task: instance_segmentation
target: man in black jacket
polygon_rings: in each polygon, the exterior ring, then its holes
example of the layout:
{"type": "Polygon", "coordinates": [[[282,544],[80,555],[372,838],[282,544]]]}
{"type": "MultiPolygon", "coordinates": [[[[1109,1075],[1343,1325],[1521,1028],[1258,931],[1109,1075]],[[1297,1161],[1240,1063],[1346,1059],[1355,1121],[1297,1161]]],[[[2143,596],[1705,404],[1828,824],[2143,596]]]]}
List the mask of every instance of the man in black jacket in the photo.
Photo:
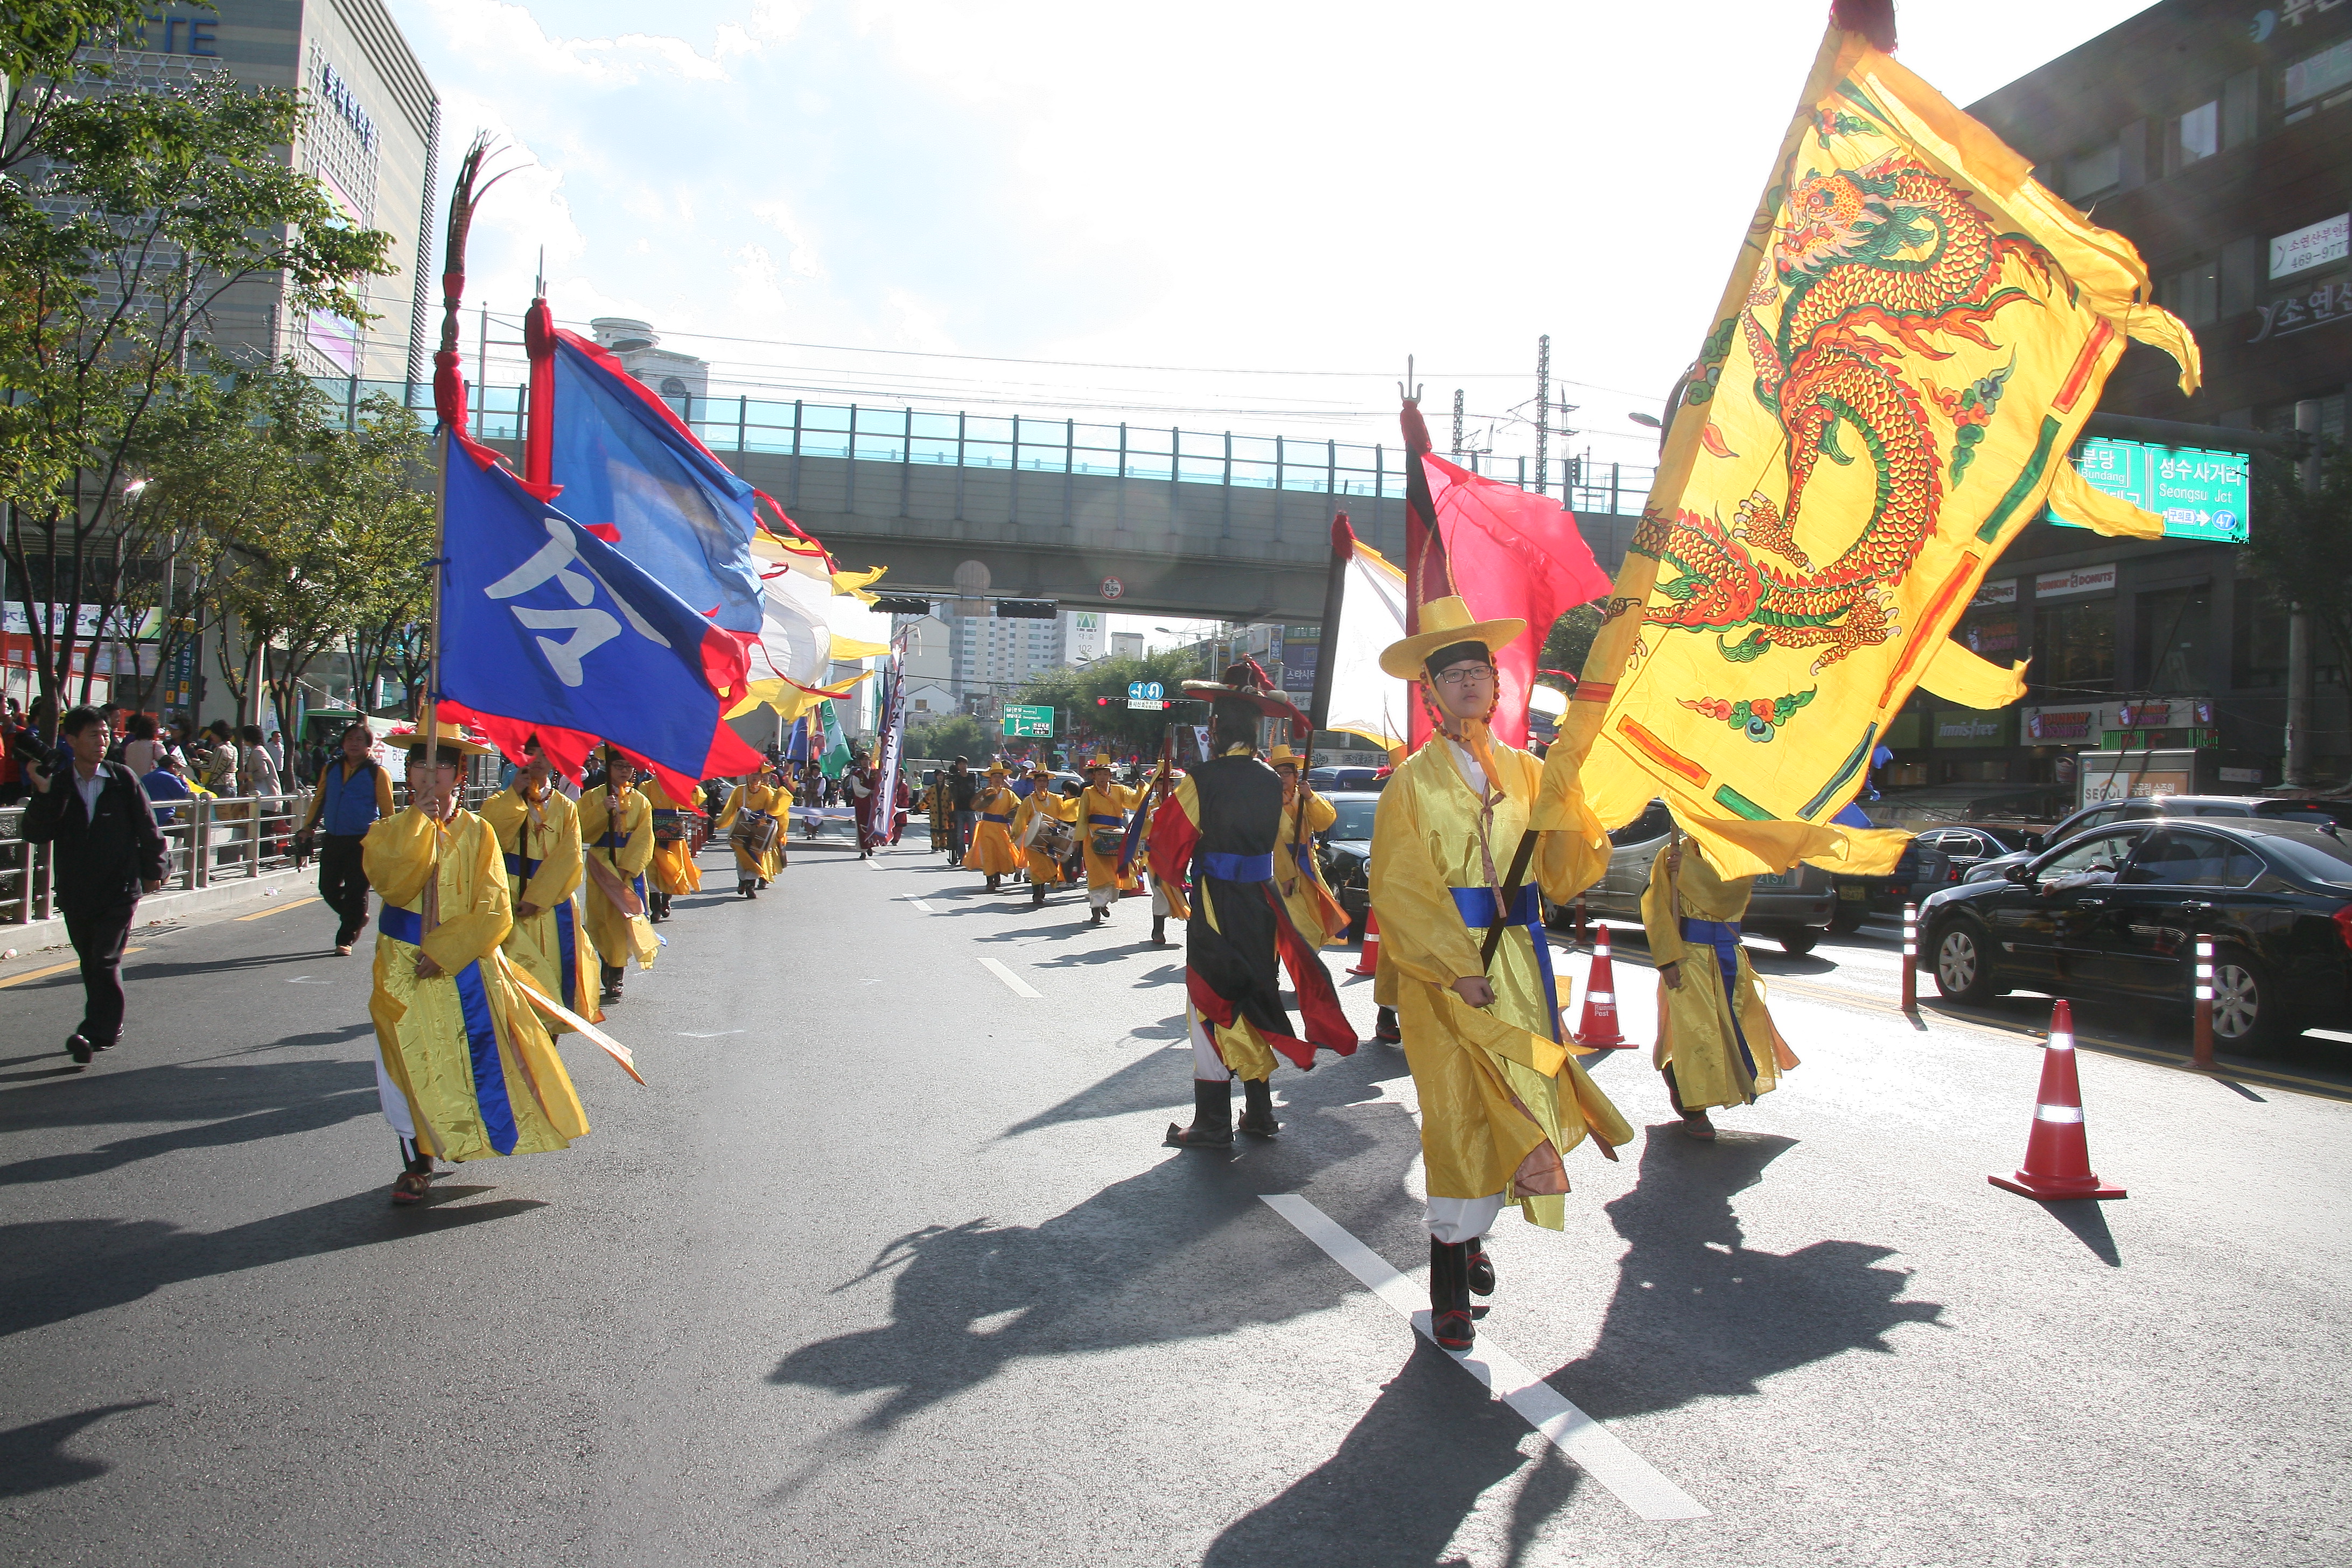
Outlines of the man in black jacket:
{"type": "Polygon", "coordinates": [[[23,836],[28,842],[54,844],[56,899],[79,961],[86,993],[85,1019],[66,1045],[75,1063],[84,1066],[120,1037],[125,1008],[120,964],[141,893],[159,890],[165,876],[166,847],[144,793],[126,766],[103,760],[112,742],[111,726],[97,710],[85,706],[68,711],[58,727],[70,760],[55,773],[38,764],[27,769],[35,793],[23,818],[23,836]]]}

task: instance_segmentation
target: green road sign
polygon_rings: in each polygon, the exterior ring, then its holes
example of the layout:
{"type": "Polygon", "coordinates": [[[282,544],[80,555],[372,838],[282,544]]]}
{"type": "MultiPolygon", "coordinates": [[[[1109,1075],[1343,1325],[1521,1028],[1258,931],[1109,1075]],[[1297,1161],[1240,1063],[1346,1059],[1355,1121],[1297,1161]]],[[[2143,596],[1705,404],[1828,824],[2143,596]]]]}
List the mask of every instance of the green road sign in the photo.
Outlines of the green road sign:
{"type": "Polygon", "coordinates": [[[1055,710],[1049,706],[1008,705],[1003,709],[1003,734],[1008,738],[1052,738],[1055,733],[1055,710]]]}
{"type": "MultiPolygon", "coordinates": [[[[2166,538],[2241,542],[2249,535],[2249,456],[2242,452],[2166,447],[2141,442],[2091,437],[2081,443],[2074,458],[2079,473],[2095,488],[2163,516],[2166,538]]],[[[2050,520],[2070,527],[2081,526],[2050,515],[2050,520]]]]}

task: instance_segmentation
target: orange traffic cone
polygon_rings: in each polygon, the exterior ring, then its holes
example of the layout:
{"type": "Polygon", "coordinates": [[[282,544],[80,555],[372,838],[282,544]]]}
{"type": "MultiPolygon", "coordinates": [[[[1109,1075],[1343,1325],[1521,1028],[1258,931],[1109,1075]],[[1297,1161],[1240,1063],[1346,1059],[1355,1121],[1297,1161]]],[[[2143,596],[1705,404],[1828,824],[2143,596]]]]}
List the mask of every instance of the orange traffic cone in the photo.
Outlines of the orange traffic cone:
{"type": "Polygon", "coordinates": [[[1589,974],[1584,1009],[1574,1039],[1579,1046],[1592,1050],[1627,1048],[1632,1044],[1620,1033],[1613,984],[1613,970],[1608,926],[1596,924],[1593,956],[1589,974]]]}
{"type": "Polygon", "coordinates": [[[2063,998],[2055,1002],[2024,1165],[2012,1178],[1993,1174],[1987,1179],[1994,1185],[2037,1199],[2123,1198],[2126,1191],[2103,1183],[2089,1168],[2085,1129],[2075,1061],[2070,1004],[2063,998]]]}
{"type": "Polygon", "coordinates": [[[1375,974],[1377,969],[1379,940],[1377,916],[1375,911],[1367,910],[1366,931],[1359,963],[1347,973],[1360,976],[1370,976],[1375,974]]]}

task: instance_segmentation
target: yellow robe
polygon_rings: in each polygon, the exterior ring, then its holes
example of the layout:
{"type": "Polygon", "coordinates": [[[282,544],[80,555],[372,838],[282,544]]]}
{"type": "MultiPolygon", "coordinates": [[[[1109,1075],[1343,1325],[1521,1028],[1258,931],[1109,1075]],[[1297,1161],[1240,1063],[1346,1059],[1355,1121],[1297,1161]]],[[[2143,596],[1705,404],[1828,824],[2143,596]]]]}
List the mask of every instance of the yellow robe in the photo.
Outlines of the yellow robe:
{"type": "Polygon", "coordinates": [[[1076,825],[1083,848],[1087,886],[1091,889],[1110,888],[1139,889],[1142,886],[1145,858],[1139,851],[1125,879],[1118,875],[1118,851],[1103,856],[1094,847],[1093,836],[1097,830],[1123,830],[1124,818],[1143,800],[1144,790],[1113,784],[1104,787],[1087,787],[1079,797],[1076,825]]]}
{"type": "Polygon", "coordinates": [[[1022,847],[1020,840],[1034,818],[1044,817],[1072,824],[1076,816],[1079,803],[1073,797],[1065,797],[1042,782],[1022,802],[1011,825],[1016,847],[1021,849],[1031,883],[1037,885],[1052,885],[1066,880],[1061,864],[1034,844],[1022,847]]]}
{"type": "MultiPolygon", "coordinates": [[[[480,814],[493,833],[502,854],[511,909],[528,901],[540,912],[516,920],[501,945],[510,960],[548,994],[591,1022],[602,1021],[598,987],[576,895],[584,878],[576,804],[551,788],[535,811],[517,788],[510,787],[485,800],[480,814]]],[[[551,1034],[569,1033],[570,1026],[548,1020],[551,1034]]]]}
{"type": "MultiPolygon", "coordinates": [[[[656,837],[651,868],[653,882],[663,892],[671,896],[700,890],[703,882],[689,837],[665,842],[656,837]]],[[[699,815],[698,809],[684,805],[673,799],[656,778],[646,781],[641,789],[654,811],[656,830],[686,826],[686,817],[699,815]]]]}
{"type": "Polygon", "coordinates": [[[788,824],[783,820],[791,800],[783,792],[753,779],[734,786],[714,830],[724,835],[744,810],[765,813],[779,819],[776,839],[763,855],[753,857],[739,845],[731,845],[739,879],[772,879],[782,871],[783,834],[788,824]]]}
{"type": "Polygon", "coordinates": [[[1300,852],[1300,805],[1295,798],[1284,805],[1276,853],[1276,880],[1294,926],[1309,943],[1318,947],[1339,939],[1350,922],[1325,882],[1312,836],[1329,827],[1336,821],[1337,810],[1331,803],[1309,790],[1305,796],[1303,856],[1300,852]]]}
{"type": "Polygon", "coordinates": [[[1013,845],[1009,829],[1012,816],[1021,802],[1008,788],[983,786],[973,802],[979,816],[965,865],[988,876],[1009,875],[1021,868],[1022,860],[1013,845]]]}
{"type": "Polygon", "coordinates": [[[420,1144],[449,1162],[559,1149],[590,1131],[583,1110],[541,1017],[504,964],[500,945],[510,927],[510,903],[496,837],[483,818],[461,809],[446,826],[411,807],[373,824],[362,844],[363,871],[386,905],[378,927],[370,1008],[386,1075],[406,1100],[420,1144]],[[445,973],[425,980],[415,974],[420,945],[413,934],[445,973]],[[424,929],[427,912],[438,915],[428,934],[424,929]]]}
{"type": "MultiPolygon", "coordinates": [[[[584,793],[577,808],[584,858],[599,860],[614,870],[621,882],[633,888],[641,904],[646,895],[645,874],[653,856],[650,803],[633,788],[621,794],[617,821],[612,815],[612,792],[605,786],[584,793]]],[[[642,968],[651,968],[661,943],[643,913],[632,917],[610,900],[592,873],[585,885],[584,902],[588,933],[603,964],[619,967],[634,955],[642,968]]]]}
{"type": "Polygon", "coordinates": [[[1746,1104],[1775,1087],[1780,1073],[1799,1064],[1774,1026],[1744,947],[1735,948],[1735,973],[1727,994],[1717,949],[1709,942],[1685,941],[1674,910],[1677,892],[1682,918],[1735,923],[1746,910],[1755,879],[1723,879],[1702,855],[1696,842],[1684,844],[1679,874],[1669,879],[1670,844],[1660,848],[1640,906],[1653,959],[1660,966],[1679,962],[1683,984],[1676,990],[1659,981],[1659,1033],[1653,1058],[1656,1067],[1674,1066],[1676,1093],[1686,1110],[1746,1104]]]}
{"type": "MultiPolygon", "coordinates": [[[[1472,1199],[1505,1193],[1533,1224],[1560,1229],[1567,1183],[1560,1157],[1591,1131],[1605,1147],[1630,1142],[1631,1129],[1569,1052],[1544,984],[1534,933],[1518,922],[1507,927],[1491,970],[1481,968],[1485,922],[1473,929],[1454,898],[1454,889],[1483,889],[1490,903],[1519,843],[1542,771],[1538,759],[1496,740],[1490,752],[1508,787],[1486,817],[1450,742],[1435,738],[1394,772],[1377,807],[1370,870],[1371,900],[1381,920],[1383,971],[1393,969],[1404,1047],[1420,1100],[1427,1190],[1432,1196],[1472,1199]],[[1454,980],[1484,973],[1496,994],[1491,1008],[1472,1008],[1450,986],[1454,980]]],[[[1530,870],[1547,897],[1564,902],[1598,879],[1607,865],[1608,841],[1577,792],[1571,804],[1580,829],[1542,834],[1530,870]]]]}

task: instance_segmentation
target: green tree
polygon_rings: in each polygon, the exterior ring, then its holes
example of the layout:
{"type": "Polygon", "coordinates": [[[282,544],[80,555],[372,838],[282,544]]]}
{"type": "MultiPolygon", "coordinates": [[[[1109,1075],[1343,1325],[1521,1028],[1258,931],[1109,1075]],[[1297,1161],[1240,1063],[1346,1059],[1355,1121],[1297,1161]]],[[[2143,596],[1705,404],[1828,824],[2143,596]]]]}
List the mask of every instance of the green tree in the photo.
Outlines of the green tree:
{"type": "Polygon", "coordinates": [[[1188,650],[1165,650],[1139,658],[1105,658],[1082,667],[1064,667],[1042,672],[1024,683],[1018,702],[1055,707],[1066,721],[1066,732],[1056,736],[1058,743],[1070,750],[1087,739],[1110,745],[1117,752],[1156,752],[1169,723],[1179,721],[1205,721],[1206,708],[1181,706],[1160,710],[1130,710],[1122,705],[1132,682],[1160,682],[1171,700],[1181,696],[1179,682],[1202,677],[1199,655],[1188,650]],[[1119,700],[1110,707],[1098,704],[1097,699],[1107,697],[1119,700]]]}
{"type": "MultiPolygon", "coordinates": [[[[1580,676],[1593,641],[1603,621],[1600,609],[1591,604],[1574,606],[1558,617],[1546,639],[1538,660],[1538,669],[1563,671],[1572,677],[1580,676]]],[[[1538,677],[1539,683],[1570,690],[1573,682],[1538,677]]]]}
{"type": "Polygon", "coordinates": [[[138,537],[122,538],[131,461],[161,412],[217,369],[211,346],[215,313],[236,289],[268,290],[294,321],[320,310],[364,322],[359,280],[385,272],[388,235],[348,226],[317,180],[287,162],[309,110],[293,93],[246,89],[221,73],[142,90],[114,90],[106,44],[139,28],[139,5],[35,3],[0,12],[0,63],[7,64],[0,192],[0,500],[9,510],[0,545],[13,589],[26,605],[44,694],[65,699],[84,605],[97,612],[100,637],[119,635],[118,614],[152,560],[138,537]],[[57,605],[55,624],[34,606],[57,605]]]}
{"type": "Polygon", "coordinates": [[[2317,452],[2312,481],[2306,484],[2299,462],[2263,454],[2254,458],[2252,515],[2255,521],[2240,554],[2281,614],[2296,605],[2312,616],[2314,628],[2333,648],[2339,668],[2352,669],[2352,447],[2329,442],[2317,452]]]}
{"type": "Polygon", "coordinates": [[[912,757],[950,760],[960,755],[982,765],[1001,749],[1002,739],[978,720],[966,715],[950,715],[908,729],[906,755],[912,757]]]}

